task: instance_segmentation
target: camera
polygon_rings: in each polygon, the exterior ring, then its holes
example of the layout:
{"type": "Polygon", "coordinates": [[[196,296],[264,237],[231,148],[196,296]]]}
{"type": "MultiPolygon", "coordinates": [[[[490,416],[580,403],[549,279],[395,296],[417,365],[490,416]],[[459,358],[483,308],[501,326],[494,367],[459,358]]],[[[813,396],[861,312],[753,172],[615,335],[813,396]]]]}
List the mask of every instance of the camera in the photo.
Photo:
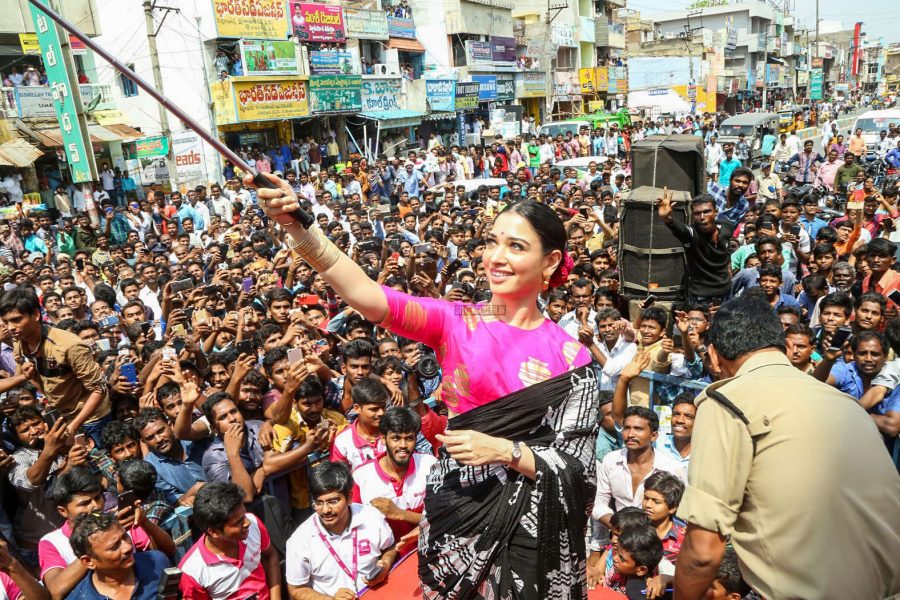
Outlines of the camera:
{"type": "Polygon", "coordinates": [[[362,252],[378,251],[381,245],[378,240],[374,238],[371,238],[366,240],[362,241],[357,244],[358,249],[362,252]]]}
{"type": "Polygon", "coordinates": [[[435,353],[431,348],[424,344],[419,344],[419,350],[422,355],[415,365],[415,370],[420,379],[432,379],[438,375],[440,371],[440,367],[435,353]]]}

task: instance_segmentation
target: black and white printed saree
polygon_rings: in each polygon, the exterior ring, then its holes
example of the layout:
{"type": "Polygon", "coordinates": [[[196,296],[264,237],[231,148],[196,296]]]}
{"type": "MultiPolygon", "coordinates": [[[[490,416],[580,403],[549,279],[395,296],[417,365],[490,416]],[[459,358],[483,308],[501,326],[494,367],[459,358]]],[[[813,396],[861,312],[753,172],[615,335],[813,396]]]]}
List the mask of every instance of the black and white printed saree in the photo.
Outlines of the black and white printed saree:
{"type": "Polygon", "coordinates": [[[444,451],[428,479],[419,544],[419,573],[425,598],[456,600],[508,600],[586,599],[585,530],[595,492],[594,449],[597,430],[597,381],[590,366],[583,366],[452,418],[447,429],[479,431],[489,435],[526,443],[535,455],[537,473],[534,481],[501,465],[474,467],[459,464],[444,451]]]}

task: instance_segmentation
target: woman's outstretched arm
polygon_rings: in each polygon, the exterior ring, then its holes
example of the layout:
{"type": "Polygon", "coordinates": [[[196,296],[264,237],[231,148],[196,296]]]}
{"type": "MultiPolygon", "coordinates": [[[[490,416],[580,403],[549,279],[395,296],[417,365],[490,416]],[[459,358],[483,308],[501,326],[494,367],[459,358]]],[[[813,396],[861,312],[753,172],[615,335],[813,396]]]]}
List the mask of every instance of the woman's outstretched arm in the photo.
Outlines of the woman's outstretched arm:
{"type": "MultiPolygon", "coordinates": [[[[291,217],[290,213],[299,208],[299,201],[287,182],[271,174],[263,174],[280,188],[276,189],[258,188],[257,192],[260,205],[269,217],[281,224],[294,240],[294,248],[350,306],[356,309],[368,320],[375,323],[381,322],[386,315],[388,308],[386,296],[380,286],[366,275],[360,266],[328,240],[317,226],[307,230],[291,217]]],[[[246,187],[253,185],[252,176],[245,175],[244,182],[246,187]]]]}

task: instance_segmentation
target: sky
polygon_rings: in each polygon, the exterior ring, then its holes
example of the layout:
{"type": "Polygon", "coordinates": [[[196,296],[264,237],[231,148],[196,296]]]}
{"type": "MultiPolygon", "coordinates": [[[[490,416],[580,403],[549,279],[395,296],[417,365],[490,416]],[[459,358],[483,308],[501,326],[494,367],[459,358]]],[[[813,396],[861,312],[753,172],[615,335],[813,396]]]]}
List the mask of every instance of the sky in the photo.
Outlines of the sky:
{"type": "MultiPolygon", "coordinates": [[[[856,21],[863,21],[863,29],[870,41],[883,37],[886,43],[900,42],[900,28],[896,27],[900,19],[900,4],[895,0],[867,0],[854,2],[846,0],[819,0],[819,19],[831,21],[842,21],[845,29],[851,28],[856,21]]],[[[693,0],[627,0],[627,8],[641,11],[642,18],[650,18],[663,12],[680,10],[691,4],[693,0]]],[[[790,0],[792,13],[797,19],[799,26],[813,29],[815,24],[816,0],[790,0]]]]}

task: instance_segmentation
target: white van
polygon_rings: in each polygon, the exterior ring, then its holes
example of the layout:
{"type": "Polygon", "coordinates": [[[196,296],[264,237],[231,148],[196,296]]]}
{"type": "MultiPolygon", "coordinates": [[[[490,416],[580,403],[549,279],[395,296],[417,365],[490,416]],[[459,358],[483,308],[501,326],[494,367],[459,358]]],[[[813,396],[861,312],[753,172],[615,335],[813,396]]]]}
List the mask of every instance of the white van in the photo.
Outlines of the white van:
{"type": "Polygon", "coordinates": [[[860,127],[868,150],[874,150],[877,146],[880,135],[880,131],[889,129],[889,123],[895,123],[900,125],[900,108],[869,111],[858,116],[849,135],[855,135],[856,129],[860,127]]]}

